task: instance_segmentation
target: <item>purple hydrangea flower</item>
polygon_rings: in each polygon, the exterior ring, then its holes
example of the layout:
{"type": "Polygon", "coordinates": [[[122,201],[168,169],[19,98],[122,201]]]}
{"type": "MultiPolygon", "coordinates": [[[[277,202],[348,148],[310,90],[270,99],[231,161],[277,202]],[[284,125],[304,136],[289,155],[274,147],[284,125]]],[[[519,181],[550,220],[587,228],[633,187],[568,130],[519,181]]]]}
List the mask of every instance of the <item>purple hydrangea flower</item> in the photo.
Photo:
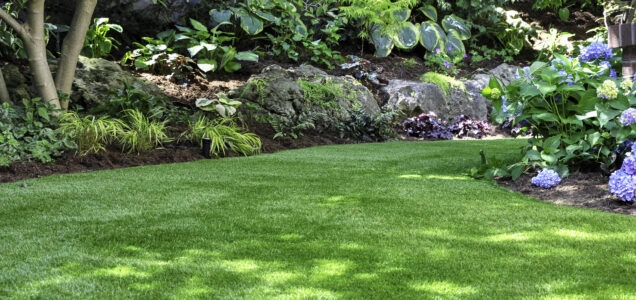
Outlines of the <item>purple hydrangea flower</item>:
{"type": "Polygon", "coordinates": [[[551,169],[542,169],[536,176],[531,179],[532,184],[543,188],[548,189],[559,184],[561,181],[561,179],[557,172],[551,169]]]}
{"type": "Polygon", "coordinates": [[[629,108],[622,112],[621,117],[620,115],[619,122],[624,126],[628,126],[634,124],[636,124],[636,108],[631,107],[633,108],[629,108]]]}
{"type": "Polygon", "coordinates": [[[609,74],[611,78],[615,78],[617,77],[617,73],[616,70],[612,69],[610,69],[610,74],[609,74]]]}
{"type": "Polygon", "coordinates": [[[632,175],[628,174],[621,168],[610,175],[609,181],[608,185],[611,193],[616,196],[622,201],[627,202],[631,202],[634,200],[636,192],[636,175],[632,175]]]}
{"type": "Polygon", "coordinates": [[[621,168],[623,172],[629,175],[636,175],[636,154],[628,156],[624,160],[621,168]]]}
{"type": "Polygon", "coordinates": [[[580,59],[582,62],[586,62],[598,59],[603,59],[607,60],[613,57],[613,53],[611,48],[606,44],[599,42],[594,42],[589,45],[581,50],[580,59]]]}

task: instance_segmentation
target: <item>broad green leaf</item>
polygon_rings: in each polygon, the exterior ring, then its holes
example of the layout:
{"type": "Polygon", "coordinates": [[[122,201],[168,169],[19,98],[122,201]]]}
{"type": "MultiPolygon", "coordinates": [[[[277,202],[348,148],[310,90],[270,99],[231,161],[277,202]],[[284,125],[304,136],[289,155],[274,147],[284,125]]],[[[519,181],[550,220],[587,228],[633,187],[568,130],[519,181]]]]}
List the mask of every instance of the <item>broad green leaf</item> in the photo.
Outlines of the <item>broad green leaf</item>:
{"type": "Polygon", "coordinates": [[[208,43],[204,42],[200,42],[200,45],[206,49],[208,51],[213,51],[217,49],[217,45],[215,44],[208,43]]]}
{"type": "Polygon", "coordinates": [[[409,9],[402,9],[393,12],[393,16],[396,17],[396,21],[403,22],[407,21],[411,14],[411,10],[409,9]]]}
{"type": "Polygon", "coordinates": [[[549,165],[553,165],[557,163],[558,159],[558,155],[556,154],[550,154],[543,152],[541,152],[541,159],[549,165]]]}
{"type": "Polygon", "coordinates": [[[598,116],[597,111],[590,111],[582,115],[576,115],[576,118],[580,120],[584,120],[592,118],[596,118],[598,116]]]}
{"type": "Polygon", "coordinates": [[[437,12],[435,7],[434,6],[429,4],[419,8],[420,11],[433,22],[437,22],[438,18],[437,12]]]}
{"type": "Polygon", "coordinates": [[[225,67],[227,63],[235,59],[236,49],[234,48],[228,48],[224,54],[223,54],[220,65],[221,67],[225,67]]]}
{"type": "Polygon", "coordinates": [[[605,126],[606,124],[616,117],[621,114],[622,111],[609,108],[606,107],[599,103],[597,103],[595,107],[596,110],[598,114],[598,119],[601,127],[605,126]]]}
{"type": "Polygon", "coordinates": [[[280,18],[277,17],[271,14],[264,12],[260,10],[254,10],[253,13],[263,19],[273,23],[277,24],[280,22],[280,18]]]}
{"type": "Polygon", "coordinates": [[[413,23],[409,22],[403,22],[397,30],[397,34],[394,36],[393,41],[395,44],[395,46],[401,49],[410,49],[414,47],[418,43],[419,39],[419,32],[417,28],[413,23]]]}
{"type": "Polygon", "coordinates": [[[201,45],[196,45],[192,47],[190,47],[187,49],[190,55],[190,56],[194,58],[200,51],[204,49],[205,48],[201,45]]]}
{"type": "Polygon", "coordinates": [[[250,35],[255,35],[259,33],[263,30],[263,22],[256,16],[250,13],[243,9],[237,9],[233,12],[240,18],[240,26],[244,31],[250,35]]]}
{"type": "Polygon", "coordinates": [[[543,112],[545,113],[536,114],[532,116],[534,120],[537,120],[549,122],[558,122],[559,120],[557,116],[555,114],[547,112],[543,112]]]}
{"type": "Polygon", "coordinates": [[[591,146],[594,146],[598,144],[601,139],[602,135],[599,131],[592,133],[587,136],[587,140],[591,146]]]}
{"type": "Polygon", "coordinates": [[[560,148],[561,142],[561,136],[557,135],[555,136],[551,136],[544,140],[543,145],[544,152],[550,153],[554,153],[555,152],[560,148]]]}
{"type": "Polygon", "coordinates": [[[438,48],[443,49],[445,45],[446,35],[444,31],[437,23],[431,21],[421,22],[420,29],[420,43],[430,52],[434,52],[438,48]]]}
{"type": "Polygon", "coordinates": [[[376,50],[375,56],[380,57],[385,57],[389,55],[391,51],[394,46],[393,39],[389,35],[383,34],[380,27],[376,27],[371,34],[371,38],[376,50]]]}
{"type": "Polygon", "coordinates": [[[530,98],[535,97],[541,94],[541,92],[536,86],[532,85],[525,84],[520,87],[520,91],[519,95],[524,98],[530,98]]]}
{"type": "Polygon", "coordinates": [[[555,85],[544,83],[543,82],[539,84],[538,88],[541,94],[545,96],[546,95],[553,93],[557,88],[557,86],[555,85]]]}
{"type": "Polygon", "coordinates": [[[445,48],[452,48],[451,52],[453,55],[453,57],[462,57],[466,52],[465,47],[461,38],[460,37],[458,32],[454,30],[449,30],[447,33],[447,41],[445,45],[445,48]]]}
{"type": "Polygon", "coordinates": [[[196,107],[197,107],[203,110],[211,111],[210,105],[214,103],[214,100],[207,98],[197,98],[195,102],[196,107]]]}
{"type": "Polygon", "coordinates": [[[535,74],[547,65],[547,63],[539,61],[534,61],[530,66],[530,74],[533,75],[535,74]]]}
{"type": "Polygon", "coordinates": [[[235,54],[235,59],[238,60],[243,61],[247,61],[258,62],[259,60],[259,56],[251,51],[241,51],[235,54]]]}
{"type": "Polygon", "coordinates": [[[222,10],[212,9],[209,13],[213,20],[218,23],[229,22],[231,18],[232,12],[229,10],[222,10]]]}
{"type": "Polygon", "coordinates": [[[570,12],[568,8],[566,7],[562,7],[564,8],[559,9],[558,14],[560,19],[565,22],[568,21],[568,20],[570,16],[570,12]]]}
{"type": "Polygon", "coordinates": [[[305,37],[308,35],[308,31],[306,26],[299,17],[294,19],[295,26],[295,30],[294,34],[297,35],[302,35],[300,36],[305,37]]]}
{"type": "Polygon", "coordinates": [[[539,152],[537,150],[533,149],[526,151],[525,157],[530,161],[536,161],[541,160],[541,156],[539,152]]]}
{"type": "Polygon", "coordinates": [[[197,67],[202,71],[205,73],[212,71],[212,72],[216,70],[218,66],[216,61],[212,59],[202,59],[197,62],[197,67]]]}
{"type": "Polygon", "coordinates": [[[462,40],[466,40],[470,38],[471,34],[470,30],[466,24],[464,20],[452,14],[444,17],[442,21],[442,27],[447,31],[454,30],[458,32],[458,37],[462,40]]]}
{"type": "Polygon", "coordinates": [[[190,22],[194,29],[198,31],[207,32],[208,32],[208,27],[198,21],[193,19],[190,19],[190,22]]]}

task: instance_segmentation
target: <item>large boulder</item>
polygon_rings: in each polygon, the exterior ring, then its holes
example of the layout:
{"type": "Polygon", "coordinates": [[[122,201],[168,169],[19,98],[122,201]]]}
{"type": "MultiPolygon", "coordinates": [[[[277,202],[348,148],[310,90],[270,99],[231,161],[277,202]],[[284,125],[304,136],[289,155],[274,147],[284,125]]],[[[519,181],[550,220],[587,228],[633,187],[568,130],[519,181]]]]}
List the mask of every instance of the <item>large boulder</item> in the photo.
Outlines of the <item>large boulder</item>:
{"type": "Polygon", "coordinates": [[[20,103],[21,100],[26,98],[26,99],[34,97],[35,93],[34,89],[29,85],[28,86],[28,81],[24,74],[25,70],[16,65],[11,64],[7,64],[0,67],[1,71],[2,71],[6,86],[9,92],[10,99],[15,102],[20,103]]]}
{"type": "Polygon", "coordinates": [[[488,85],[491,74],[501,78],[506,84],[514,79],[518,67],[503,64],[485,74],[476,74],[472,79],[461,81],[457,84],[452,84],[446,93],[437,84],[412,81],[392,80],[380,90],[388,97],[387,106],[399,110],[408,116],[413,116],[423,113],[434,112],[440,119],[448,121],[459,115],[465,115],[477,120],[487,120],[492,107],[491,102],[481,94],[481,90],[488,85]]]}
{"type": "Polygon", "coordinates": [[[79,104],[87,108],[96,107],[111,98],[113,93],[124,88],[126,84],[133,86],[138,90],[152,97],[167,97],[163,91],[158,86],[143,78],[137,77],[128,72],[124,71],[118,64],[110,61],[98,58],[89,58],[80,56],[74,79],[72,88],[71,103],[79,104]]]}
{"type": "Polygon", "coordinates": [[[363,109],[367,114],[372,115],[379,113],[380,109],[372,93],[351,76],[332,76],[321,70],[307,64],[296,68],[285,69],[277,65],[272,65],[263,69],[261,73],[251,77],[244,86],[231,92],[229,96],[233,98],[239,98],[244,102],[252,103],[243,107],[252,107],[257,106],[262,111],[290,118],[304,115],[319,114],[326,116],[333,122],[345,122],[351,119],[351,113],[359,108],[363,109]]]}

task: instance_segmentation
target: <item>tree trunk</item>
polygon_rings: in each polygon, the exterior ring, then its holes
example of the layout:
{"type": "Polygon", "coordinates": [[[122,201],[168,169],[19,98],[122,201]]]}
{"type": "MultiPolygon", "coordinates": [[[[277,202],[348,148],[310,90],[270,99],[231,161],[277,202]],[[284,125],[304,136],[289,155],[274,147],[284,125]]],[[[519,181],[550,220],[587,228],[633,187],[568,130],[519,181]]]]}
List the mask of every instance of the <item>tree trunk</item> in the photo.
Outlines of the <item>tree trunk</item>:
{"type": "Polygon", "coordinates": [[[9,95],[7,86],[3,76],[2,70],[0,68],[0,103],[6,103],[13,104],[13,102],[11,100],[9,95]]]}
{"type": "MultiPolygon", "coordinates": [[[[70,29],[64,40],[55,81],[57,89],[63,95],[70,97],[72,85],[79,56],[84,44],[86,33],[91,23],[93,12],[98,0],[81,0],[77,5],[75,10],[70,29]]],[[[68,106],[68,101],[62,101],[61,106],[63,110],[67,110],[68,106]]],[[[69,100],[67,98],[63,100],[69,100]]]]}
{"type": "Polygon", "coordinates": [[[53,78],[48,63],[46,55],[46,43],[44,37],[44,0],[29,0],[27,10],[27,22],[21,27],[25,30],[21,31],[21,37],[24,43],[32,73],[34,80],[34,86],[39,93],[41,98],[52,105],[57,109],[61,109],[58,95],[53,78]]]}

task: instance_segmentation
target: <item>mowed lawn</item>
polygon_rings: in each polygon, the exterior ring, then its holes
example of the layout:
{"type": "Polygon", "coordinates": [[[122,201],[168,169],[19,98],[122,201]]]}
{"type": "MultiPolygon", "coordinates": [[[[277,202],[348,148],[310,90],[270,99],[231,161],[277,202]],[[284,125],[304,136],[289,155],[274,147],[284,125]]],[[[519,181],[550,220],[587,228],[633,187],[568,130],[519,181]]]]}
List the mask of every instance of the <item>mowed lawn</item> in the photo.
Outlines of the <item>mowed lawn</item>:
{"type": "Polygon", "coordinates": [[[525,140],[490,140],[484,141],[400,142],[326,146],[247,157],[203,160],[195,162],[55,176],[0,185],[0,298],[91,299],[426,299],[636,299],[636,217],[550,204],[502,189],[492,182],[474,180],[466,175],[468,169],[480,164],[479,149],[501,160],[515,160],[525,140]]]}

